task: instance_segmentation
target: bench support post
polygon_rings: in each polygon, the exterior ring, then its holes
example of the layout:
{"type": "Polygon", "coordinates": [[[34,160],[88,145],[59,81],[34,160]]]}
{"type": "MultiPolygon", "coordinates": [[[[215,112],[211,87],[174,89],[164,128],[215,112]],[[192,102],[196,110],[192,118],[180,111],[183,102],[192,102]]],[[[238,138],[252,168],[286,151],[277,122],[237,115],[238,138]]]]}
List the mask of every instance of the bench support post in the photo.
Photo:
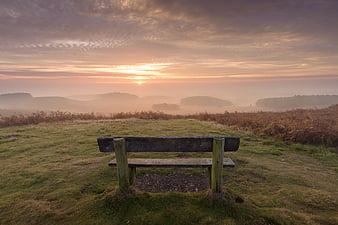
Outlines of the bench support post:
{"type": "Polygon", "coordinates": [[[212,186],[212,170],[211,166],[209,167],[207,167],[208,176],[208,180],[209,188],[213,187],[212,186]]]}
{"type": "Polygon", "coordinates": [[[134,185],[135,181],[136,171],[136,166],[129,166],[129,179],[130,185],[134,185]]]}
{"type": "Polygon", "coordinates": [[[120,191],[125,193],[129,191],[130,183],[129,176],[129,172],[127,156],[126,147],[124,138],[117,138],[113,140],[115,151],[117,166],[119,189],[120,191]]]}
{"type": "Polygon", "coordinates": [[[213,147],[212,160],[211,179],[211,187],[212,193],[221,193],[222,191],[222,179],[223,165],[224,149],[224,138],[214,138],[213,141],[213,147]]]}

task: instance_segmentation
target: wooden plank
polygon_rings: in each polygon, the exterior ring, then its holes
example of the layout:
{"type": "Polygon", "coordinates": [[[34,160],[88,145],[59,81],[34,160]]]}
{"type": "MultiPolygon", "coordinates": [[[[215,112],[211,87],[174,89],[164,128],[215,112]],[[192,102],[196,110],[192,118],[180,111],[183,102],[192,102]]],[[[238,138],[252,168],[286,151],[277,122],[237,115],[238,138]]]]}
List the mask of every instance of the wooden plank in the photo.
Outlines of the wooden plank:
{"type": "Polygon", "coordinates": [[[144,136],[142,137],[100,137],[97,139],[100,151],[103,152],[114,152],[115,150],[113,142],[117,138],[124,138],[126,141],[126,147],[128,152],[211,152],[212,148],[213,138],[225,138],[224,151],[237,151],[239,147],[240,141],[240,137],[236,136],[144,136]]]}
{"type": "Polygon", "coordinates": [[[127,193],[129,190],[130,185],[129,174],[129,170],[128,166],[127,155],[125,145],[125,140],[122,138],[118,138],[114,140],[114,145],[117,164],[117,169],[119,186],[119,190],[122,192],[127,193]]]}
{"type": "MultiPolygon", "coordinates": [[[[210,158],[195,158],[163,159],[159,159],[139,158],[128,158],[128,163],[129,167],[211,167],[212,165],[212,159],[210,158]]],[[[223,161],[223,167],[234,167],[235,165],[233,161],[229,158],[224,158],[223,161]]],[[[115,167],[117,163],[115,159],[108,163],[109,166],[115,167]]]]}
{"type": "Polygon", "coordinates": [[[211,178],[211,187],[212,193],[221,193],[222,191],[222,183],[223,177],[222,179],[223,164],[223,160],[224,153],[223,148],[224,150],[224,139],[222,138],[214,138],[213,143],[213,150],[211,178]]]}

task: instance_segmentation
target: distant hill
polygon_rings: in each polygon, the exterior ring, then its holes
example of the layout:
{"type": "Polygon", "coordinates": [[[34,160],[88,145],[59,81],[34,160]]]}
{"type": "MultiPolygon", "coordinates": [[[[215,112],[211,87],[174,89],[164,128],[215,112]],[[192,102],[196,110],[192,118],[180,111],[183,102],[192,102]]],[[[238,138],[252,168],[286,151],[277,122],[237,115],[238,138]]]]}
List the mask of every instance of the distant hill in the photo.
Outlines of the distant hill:
{"type": "Polygon", "coordinates": [[[176,111],[180,110],[180,106],[176,104],[160,103],[162,104],[154,104],[152,107],[153,110],[160,111],[176,111]]]}
{"type": "Polygon", "coordinates": [[[80,101],[72,100],[67,98],[54,96],[52,97],[34,97],[28,93],[11,93],[9,94],[4,94],[0,95],[0,108],[6,109],[8,110],[12,110],[16,109],[21,111],[22,110],[71,110],[73,111],[83,106],[83,103],[80,101]]]}
{"type": "Polygon", "coordinates": [[[338,104],[338,95],[318,95],[304,96],[299,95],[291,97],[270,98],[260,99],[256,102],[256,106],[261,107],[275,109],[285,109],[304,108],[325,107],[332,105],[338,104]]]}
{"type": "Polygon", "coordinates": [[[79,112],[110,112],[127,111],[136,110],[141,108],[141,100],[138,96],[131,94],[127,93],[113,92],[115,93],[110,93],[94,95],[78,96],[74,96],[70,98],[56,96],[38,97],[34,97],[28,93],[16,93],[4,94],[0,95],[0,109],[7,110],[14,110],[18,112],[42,110],[47,111],[53,111],[58,110],[62,111],[79,112]]]}
{"type": "Polygon", "coordinates": [[[194,106],[212,107],[216,107],[231,106],[232,104],[230,101],[217,98],[208,96],[191,96],[193,97],[189,97],[181,99],[181,105],[194,106]]]}
{"type": "Polygon", "coordinates": [[[21,102],[23,102],[32,101],[33,99],[32,95],[28,93],[10,93],[6,94],[1,94],[0,97],[0,106],[3,105],[17,105],[21,102]]]}

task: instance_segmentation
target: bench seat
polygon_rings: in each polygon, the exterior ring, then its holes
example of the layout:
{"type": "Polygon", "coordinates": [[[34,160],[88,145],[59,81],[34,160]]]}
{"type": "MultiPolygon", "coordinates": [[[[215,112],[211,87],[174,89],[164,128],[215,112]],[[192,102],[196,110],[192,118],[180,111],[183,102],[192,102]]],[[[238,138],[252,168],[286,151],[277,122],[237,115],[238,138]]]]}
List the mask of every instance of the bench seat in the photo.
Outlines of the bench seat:
{"type": "MultiPolygon", "coordinates": [[[[128,166],[131,167],[211,167],[212,165],[212,159],[210,158],[178,158],[180,159],[174,158],[159,159],[139,158],[128,158],[128,166]]],[[[223,167],[234,167],[235,165],[233,161],[229,158],[223,158],[223,167]]],[[[114,160],[110,161],[108,165],[114,167],[117,165],[116,160],[115,158],[114,160]]]]}

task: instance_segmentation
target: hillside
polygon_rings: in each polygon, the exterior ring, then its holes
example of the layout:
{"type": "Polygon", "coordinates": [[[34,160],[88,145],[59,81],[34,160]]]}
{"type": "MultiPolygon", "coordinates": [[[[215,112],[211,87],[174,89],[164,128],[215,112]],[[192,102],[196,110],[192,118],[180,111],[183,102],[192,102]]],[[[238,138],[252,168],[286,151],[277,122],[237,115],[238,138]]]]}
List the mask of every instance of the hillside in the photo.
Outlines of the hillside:
{"type": "Polygon", "coordinates": [[[317,108],[329,107],[327,106],[338,104],[338,95],[320,95],[302,96],[298,95],[292,97],[270,98],[260,99],[256,101],[256,106],[261,107],[273,109],[283,110],[287,109],[304,108],[312,108],[319,107],[317,108]]]}
{"type": "MultiPolygon", "coordinates": [[[[193,120],[154,120],[120,119],[116,120],[48,123],[1,128],[0,141],[1,174],[0,193],[0,224],[129,224],[133,225],[146,224],[175,224],[179,225],[226,224],[259,224],[263,225],[274,224],[337,224],[337,198],[338,160],[333,148],[287,143],[269,138],[262,138],[248,132],[232,130],[225,126],[207,122],[200,122],[193,120]],[[225,154],[234,160],[236,167],[224,169],[224,186],[227,198],[226,202],[213,203],[207,199],[204,191],[196,188],[207,179],[205,169],[138,169],[136,182],[139,193],[133,197],[124,198],[115,193],[117,183],[116,170],[106,166],[115,154],[99,152],[96,141],[97,136],[110,136],[111,134],[125,136],[157,135],[162,136],[191,135],[241,135],[241,144],[238,152],[225,154]],[[168,184],[188,187],[188,193],[175,192],[161,193],[162,187],[168,184]],[[152,192],[144,192],[151,186],[152,192]]],[[[205,154],[183,154],[171,153],[165,157],[206,157],[205,154]]],[[[156,153],[142,154],[132,153],[133,157],[164,157],[156,153]]]]}

